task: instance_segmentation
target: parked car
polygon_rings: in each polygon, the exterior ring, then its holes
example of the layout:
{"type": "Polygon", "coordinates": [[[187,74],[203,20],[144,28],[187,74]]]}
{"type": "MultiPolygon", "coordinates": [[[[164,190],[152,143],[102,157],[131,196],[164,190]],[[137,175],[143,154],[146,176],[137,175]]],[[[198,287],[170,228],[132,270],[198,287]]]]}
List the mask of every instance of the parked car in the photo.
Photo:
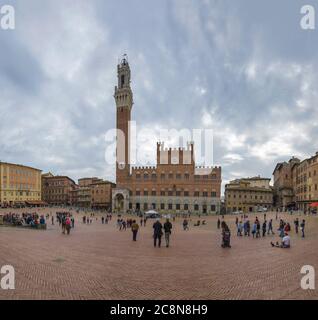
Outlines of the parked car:
{"type": "Polygon", "coordinates": [[[148,218],[154,219],[157,218],[161,218],[161,215],[157,212],[153,210],[150,210],[145,213],[145,217],[148,218]]]}

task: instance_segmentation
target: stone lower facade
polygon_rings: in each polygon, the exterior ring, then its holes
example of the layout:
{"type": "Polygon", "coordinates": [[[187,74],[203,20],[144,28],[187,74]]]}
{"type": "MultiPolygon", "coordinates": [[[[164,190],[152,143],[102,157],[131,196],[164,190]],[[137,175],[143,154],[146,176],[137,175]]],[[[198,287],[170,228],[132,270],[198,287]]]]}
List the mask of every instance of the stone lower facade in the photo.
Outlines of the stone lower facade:
{"type": "Polygon", "coordinates": [[[219,198],[190,197],[152,196],[129,196],[129,190],[115,189],[113,192],[113,208],[119,212],[125,213],[130,211],[135,212],[145,212],[148,210],[154,210],[163,213],[187,213],[210,214],[216,214],[220,213],[221,204],[219,198]]]}
{"type": "Polygon", "coordinates": [[[220,200],[216,198],[208,198],[180,197],[171,197],[167,196],[161,197],[149,197],[142,196],[138,197],[131,197],[129,200],[129,209],[134,210],[138,210],[145,211],[151,209],[153,209],[159,212],[167,212],[172,213],[185,212],[209,214],[215,214],[220,212],[220,200]]]}

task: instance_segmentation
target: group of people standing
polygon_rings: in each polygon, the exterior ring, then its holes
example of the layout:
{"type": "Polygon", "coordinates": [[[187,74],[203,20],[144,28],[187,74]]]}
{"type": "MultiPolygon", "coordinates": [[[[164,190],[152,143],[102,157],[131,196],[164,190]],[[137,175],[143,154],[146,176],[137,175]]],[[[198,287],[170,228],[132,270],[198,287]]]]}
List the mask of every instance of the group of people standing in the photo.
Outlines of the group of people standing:
{"type": "MultiPolygon", "coordinates": [[[[162,225],[159,218],[154,222],[153,227],[153,241],[154,247],[161,247],[162,237],[164,234],[165,236],[165,240],[167,249],[170,245],[170,237],[172,228],[172,224],[168,218],[166,220],[164,224],[162,225]]],[[[132,220],[132,222],[130,226],[133,234],[133,241],[137,241],[137,236],[139,229],[139,224],[135,221],[137,220],[132,220]]],[[[144,222],[144,227],[146,224],[145,220],[140,220],[144,222]]]]}
{"type": "MultiPolygon", "coordinates": [[[[249,237],[251,233],[253,238],[260,238],[270,234],[274,235],[273,226],[273,219],[266,221],[266,214],[264,214],[264,220],[262,224],[256,216],[254,223],[251,225],[250,221],[247,215],[241,216],[241,221],[237,216],[235,221],[237,233],[236,235],[240,237],[244,235],[249,237]]],[[[288,248],[290,247],[290,238],[289,233],[291,230],[291,225],[280,218],[278,230],[281,241],[281,245],[277,241],[275,245],[272,241],[271,244],[273,247],[288,248]]],[[[222,216],[222,223],[220,219],[217,220],[217,228],[222,230],[222,247],[231,247],[230,243],[231,233],[230,229],[224,220],[224,216],[222,216]]],[[[302,238],[306,237],[305,236],[305,222],[304,218],[301,223],[297,217],[294,222],[296,235],[299,233],[299,227],[302,233],[302,238]]]]}
{"type": "Polygon", "coordinates": [[[237,236],[249,236],[252,234],[253,239],[254,238],[258,238],[263,237],[270,234],[274,234],[273,229],[273,221],[271,218],[267,223],[266,216],[264,216],[264,221],[261,225],[261,223],[258,218],[259,217],[256,217],[254,223],[251,225],[250,221],[247,216],[244,215],[244,218],[239,221],[238,217],[236,217],[236,222],[235,222],[237,230],[237,236]]]}
{"type": "Polygon", "coordinates": [[[66,212],[58,212],[57,211],[56,216],[57,221],[62,228],[62,233],[65,234],[70,235],[70,233],[71,229],[75,227],[75,220],[73,216],[70,213],[66,212]]]}

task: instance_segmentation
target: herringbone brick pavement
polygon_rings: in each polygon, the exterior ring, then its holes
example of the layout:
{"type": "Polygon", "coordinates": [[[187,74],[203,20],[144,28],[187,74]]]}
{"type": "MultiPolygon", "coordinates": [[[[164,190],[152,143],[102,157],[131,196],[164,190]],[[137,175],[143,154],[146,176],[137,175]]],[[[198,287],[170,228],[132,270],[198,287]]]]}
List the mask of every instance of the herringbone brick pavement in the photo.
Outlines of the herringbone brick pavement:
{"type": "MultiPolygon", "coordinates": [[[[147,227],[141,227],[137,242],[133,242],[131,230],[119,231],[116,227],[116,217],[107,225],[101,224],[100,217],[90,225],[81,224],[81,214],[76,217],[76,225],[70,236],[63,235],[57,225],[51,226],[45,231],[29,230],[9,227],[0,227],[0,266],[7,264],[13,265],[16,273],[16,290],[0,290],[0,299],[318,299],[318,290],[301,290],[300,285],[300,270],[303,265],[313,265],[318,271],[318,218],[307,216],[307,237],[303,239],[291,232],[292,249],[271,248],[269,241],[278,240],[276,235],[258,239],[236,236],[234,217],[225,217],[232,230],[232,249],[224,249],[220,247],[221,237],[216,225],[216,217],[207,218],[207,226],[193,227],[195,219],[191,222],[189,231],[182,231],[182,219],[178,219],[174,222],[170,248],[154,248],[152,241],[152,223],[148,220],[147,227]]],[[[293,225],[294,216],[282,215],[293,225]]]]}

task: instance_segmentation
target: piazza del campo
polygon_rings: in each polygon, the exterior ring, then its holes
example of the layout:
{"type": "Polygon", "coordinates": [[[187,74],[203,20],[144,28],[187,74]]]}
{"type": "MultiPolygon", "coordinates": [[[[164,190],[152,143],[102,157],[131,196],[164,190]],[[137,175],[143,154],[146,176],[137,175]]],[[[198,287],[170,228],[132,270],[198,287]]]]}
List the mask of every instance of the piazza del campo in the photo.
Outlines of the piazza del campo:
{"type": "Polygon", "coordinates": [[[318,241],[318,223],[314,203],[318,201],[316,170],[316,155],[302,161],[293,157],[289,162],[273,164],[274,185],[270,185],[271,177],[242,177],[225,185],[225,197],[221,196],[222,172],[220,166],[205,168],[196,166],[193,141],[187,141],[187,147],[165,148],[164,141],[157,142],[156,166],[134,167],[130,165],[129,152],[129,125],[133,103],[130,66],[125,55],[117,67],[118,82],[115,88],[116,120],[118,130],[123,133],[124,140],[117,139],[116,183],[95,177],[84,177],[76,182],[68,176],[46,173],[31,167],[4,162],[0,162],[0,260],[2,265],[13,265],[15,272],[15,290],[0,290],[0,299],[200,299],[318,299],[316,290],[304,290],[301,286],[303,265],[318,266],[318,256],[316,252],[318,241]],[[154,224],[161,221],[165,231],[167,218],[172,225],[171,232],[163,232],[160,236],[161,247],[154,246],[154,224]],[[276,247],[282,231],[290,234],[291,247],[287,249],[276,247]],[[230,245],[225,239],[223,222],[230,231],[230,245]]]}

